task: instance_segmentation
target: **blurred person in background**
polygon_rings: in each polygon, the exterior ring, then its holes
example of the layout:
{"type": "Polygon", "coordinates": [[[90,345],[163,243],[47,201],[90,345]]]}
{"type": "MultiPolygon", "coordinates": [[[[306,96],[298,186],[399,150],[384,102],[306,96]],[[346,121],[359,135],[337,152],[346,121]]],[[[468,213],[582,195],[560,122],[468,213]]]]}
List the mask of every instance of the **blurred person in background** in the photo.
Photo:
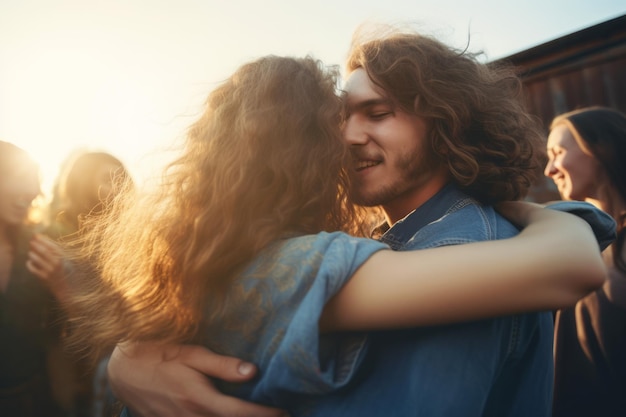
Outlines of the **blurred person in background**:
{"type": "Polygon", "coordinates": [[[32,271],[39,267],[28,257],[29,245],[37,229],[29,217],[34,200],[40,195],[39,168],[24,150],[8,142],[0,141],[0,415],[14,417],[55,417],[64,415],[60,404],[54,399],[47,366],[50,350],[58,339],[58,328],[53,322],[57,305],[51,291],[32,271]]]}
{"type": "Polygon", "coordinates": [[[86,216],[91,215],[98,215],[117,194],[128,187],[132,187],[132,179],[124,164],[117,158],[109,153],[85,151],[87,152],[74,153],[62,169],[57,180],[49,210],[50,224],[48,235],[56,240],[77,232],[86,216]]]}
{"type": "Polygon", "coordinates": [[[556,314],[554,355],[555,363],[554,417],[613,416],[626,416],[626,178],[626,115],[613,109],[601,107],[590,107],[558,115],[551,124],[547,145],[549,159],[544,173],[554,181],[563,199],[586,201],[611,215],[617,223],[617,240],[602,253],[609,272],[608,280],[601,288],[580,300],[574,307],[558,310],[556,314]]]}
{"type": "MultiPolygon", "coordinates": [[[[90,217],[98,217],[116,196],[133,188],[132,179],[128,171],[120,160],[108,152],[73,152],[61,169],[54,188],[53,198],[49,206],[49,223],[44,234],[37,235],[31,243],[29,255],[39,267],[34,272],[53,289],[57,298],[64,301],[69,297],[71,282],[62,246],[76,244],[83,222],[90,217]]],[[[54,378],[58,383],[55,392],[71,411],[73,417],[90,417],[101,414],[108,401],[104,397],[108,395],[104,372],[97,372],[98,364],[102,358],[92,358],[83,356],[79,349],[67,346],[66,340],[72,330],[70,318],[67,311],[55,320],[63,325],[63,340],[55,347],[54,378]]],[[[94,273],[91,279],[98,280],[94,273]]]]}

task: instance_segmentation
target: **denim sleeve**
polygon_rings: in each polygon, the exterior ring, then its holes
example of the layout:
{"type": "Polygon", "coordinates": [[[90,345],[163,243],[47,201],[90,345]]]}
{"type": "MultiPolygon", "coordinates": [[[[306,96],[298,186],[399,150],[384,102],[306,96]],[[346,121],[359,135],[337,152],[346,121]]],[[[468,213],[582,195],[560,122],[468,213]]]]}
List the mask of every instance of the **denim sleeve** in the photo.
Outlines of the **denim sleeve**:
{"type": "Polygon", "coordinates": [[[590,203],[577,201],[559,201],[546,205],[546,208],[571,213],[585,220],[591,227],[598,242],[600,249],[603,250],[611,244],[616,239],[616,223],[612,217],[603,211],[597,208],[590,203]]]}
{"type": "Polygon", "coordinates": [[[283,335],[279,341],[275,339],[265,350],[270,349],[274,351],[270,358],[262,359],[260,376],[249,398],[253,400],[273,404],[297,406],[308,396],[332,392],[346,385],[354,376],[363,360],[368,344],[368,339],[364,333],[326,334],[319,334],[319,318],[326,303],[345,283],[359,267],[365,261],[375,252],[389,247],[381,243],[368,239],[356,239],[343,234],[321,234],[313,248],[307,251],[310,258],[312,253],[321,254],[320,261],[315,270],[313,279],[299,278],[299,282],[311,282],[303,298],[294,304],[292,300],[273,300],[289,311],[290,319],[288,325],[271,333],[283,335]]]}

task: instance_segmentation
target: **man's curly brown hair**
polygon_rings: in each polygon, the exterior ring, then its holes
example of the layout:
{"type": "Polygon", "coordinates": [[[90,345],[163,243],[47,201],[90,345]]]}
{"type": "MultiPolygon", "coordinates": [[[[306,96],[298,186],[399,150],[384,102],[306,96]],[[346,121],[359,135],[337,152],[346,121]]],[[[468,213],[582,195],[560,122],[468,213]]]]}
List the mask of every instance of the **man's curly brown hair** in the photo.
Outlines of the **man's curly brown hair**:
{"type": "Polygon", "coordinates": [[[525,109],[521,81],[511,66],[480,63],[479,54],[456,50],[432,38],[418,34],[397,31],[374,39],[363,40],[362,34],[357,30],[347,62],[347,73],[363,67],[371,79],[401,109],[429,120],[432,126],[431,137],[433,150],[447,165],[454,182],[469,195],[486,204],[523,198],[532,184],[540,177],[545,160],[545,135],[537,118],[531,116],[525,109]]]}

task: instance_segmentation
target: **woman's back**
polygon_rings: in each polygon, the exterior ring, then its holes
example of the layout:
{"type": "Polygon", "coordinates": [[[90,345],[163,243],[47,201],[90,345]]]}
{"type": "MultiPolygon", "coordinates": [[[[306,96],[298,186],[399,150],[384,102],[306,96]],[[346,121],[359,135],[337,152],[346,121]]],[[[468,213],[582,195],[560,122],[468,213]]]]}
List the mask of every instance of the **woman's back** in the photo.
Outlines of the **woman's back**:
{"type": "Polygon", "coordinates": [[[213,350],[240,357],[257,364],[260,369],[260,378],[251,383],[236,387],[223,386],[225,390],[253,401],[274,404],[297,411],[305,405],[304,399],[319,394],[331,392],[345,385],[352,376],[366,351],[366,338],[362,333],[324,335],[319,332],[319,319],[326,302],[336,294],[360,266],[375,252],[389,247],[374,240],[354,238],[339,232],[323,233],[293,238],[275,243],[261,253],[235,281],[226,295],[224,319],[218,318],[204,333],[204,343],[213,350]]]}

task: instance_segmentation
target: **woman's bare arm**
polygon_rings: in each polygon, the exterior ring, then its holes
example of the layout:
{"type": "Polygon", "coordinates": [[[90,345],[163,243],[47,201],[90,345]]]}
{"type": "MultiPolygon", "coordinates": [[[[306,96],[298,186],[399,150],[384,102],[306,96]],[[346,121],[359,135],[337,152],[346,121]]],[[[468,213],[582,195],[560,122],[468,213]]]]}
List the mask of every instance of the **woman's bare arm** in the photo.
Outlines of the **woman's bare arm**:
{"type": "Polygon", "coordinates": [[[368,330],[442,324],[531,311],[549,310],[571,305],[587,293],[602,285],[607,274],[594,235],[589,225],[574,215],[544,209],[524,203],[511,203],[503,208],[507,217],[519,225],[528,225],[518,236],[508,239],[406,252],[380,251],[363,264],[348,283],[327,305],[320,321],[321,331],[352,330],[368,330]]]}

